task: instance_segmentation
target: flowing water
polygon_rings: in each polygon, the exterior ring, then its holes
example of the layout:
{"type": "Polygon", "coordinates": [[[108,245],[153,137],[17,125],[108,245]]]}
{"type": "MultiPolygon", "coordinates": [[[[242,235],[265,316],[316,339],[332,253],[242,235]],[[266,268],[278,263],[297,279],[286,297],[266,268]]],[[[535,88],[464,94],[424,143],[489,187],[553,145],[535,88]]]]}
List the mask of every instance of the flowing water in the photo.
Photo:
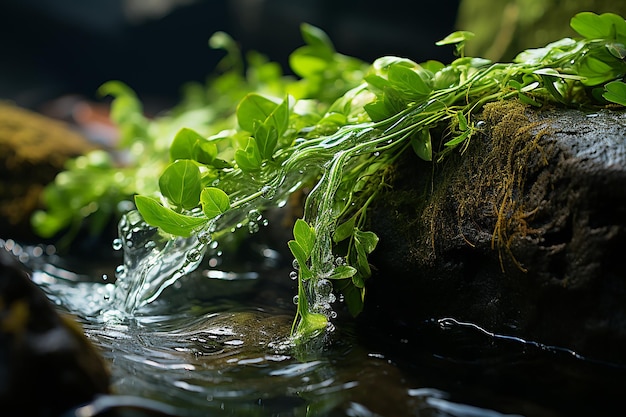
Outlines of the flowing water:
{"type": "MultiPolygon", "coordinates": [[[[166,265],[167,284],[158,289],[143,287],[151,302],[134,303],[128,311],[128,294],[119,295],[123,281],[130,261],[118,251],[86,261],[57,256],[51,246],[22,247],[13,241],[0,242],[31,270],[33,279],[63,311],[69,311],[81,323],[88,338],[99,348],[111,369],[113,394],[97,398],[93,403],[69,412],[65,416],[104,416],[108,410],[133,410],[132,416],[455,416],[459,417],[621,415],[610,410],[621,405],[626,371],[616,365],[594,362],[567,350],[491,333],[475,325],[448,318],[434,318],[411,328],[392,322],[384,323],[367,316],[355,321],[345,316],[339,302],[333,331],[307,344],[295,346],[288,339],[295,311],[293,302],[297,281],[290,279],[291,261],[260,240],[230,254],[222,253],[219,246],[209,245],[203,259],[173,258],[166,265]]],[[[135,248],[143,259],[149,259],[153,246],[135,248]]],[[[149,241],[155,241],[149,230],[135,230],[149,241]]],[[[153,259],[144,267],[155,268],[153,259]]],[[[135,235],[132,244],[142,241],[135,235]]]]}

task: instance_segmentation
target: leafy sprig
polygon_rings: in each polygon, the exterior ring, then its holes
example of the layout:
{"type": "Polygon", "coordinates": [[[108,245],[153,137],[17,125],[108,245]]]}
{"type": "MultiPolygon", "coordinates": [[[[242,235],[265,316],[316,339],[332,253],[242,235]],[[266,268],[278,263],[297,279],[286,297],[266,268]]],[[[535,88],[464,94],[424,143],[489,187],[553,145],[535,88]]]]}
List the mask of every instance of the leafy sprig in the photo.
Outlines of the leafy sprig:
{"type": "MultiPolygon", "coordinates": [[[[425,160],[440,160],[454,150],[464,151],[481,128],[477,116],[485,103],[514,98],[538,108],[547,103],[576,107],[626,104],[626,84],[622,81],[626,72],[626,21],[615,14],[580,13],[572,18],[571,25],[582,37],[578,39],[563,39],[537,49],[522,51],[512,63],[495,63],[481,58],[464,56],[464,43],[472,38],[469,32],[456,32],[438,43],[456,45],[457,58],[447,65],[434,61],[419,63],[400,57],[381,57],[369,65],[337,53],[325,33],[309,25],[301,26],[306,45],[291,54],[290,63],[299,80],[274,77],[276,67],[261,65],[252,80],[265,80],[266,90],[250,88],[230,111],[235,120],[227,128],[207,134],[187,127],[178,130],[169,148],[169,164],[160,172],[158,193],[141,193],[134,200],[146,223],[160,227],[164,232],[182,236],[228,230],[248,216],[251,209],[260,210],[283,203],[291,193],[312,186],[305,203],[303,219],[296,220],[288,247],[297,263],[298,297],[294,336],[307,338],[325,329],[332,314],[332,298],[325,289],[330,281],[343,296],[350,312],[355,315],[363,309],[366,281],[372,272],[367,258],[375,249],[379,238],[367,228],[367,210],[385,188],[390,168],[403,152],[412,151],[425,160]]],[[[121,113],[119,122],[128,125],[128,131],[141,131],[146,125],[121,113]]],[[[233,78],[219,80],[227,85],[233,78]]],[[[135,104],[128,111],[137,111],[135,104]]]]}

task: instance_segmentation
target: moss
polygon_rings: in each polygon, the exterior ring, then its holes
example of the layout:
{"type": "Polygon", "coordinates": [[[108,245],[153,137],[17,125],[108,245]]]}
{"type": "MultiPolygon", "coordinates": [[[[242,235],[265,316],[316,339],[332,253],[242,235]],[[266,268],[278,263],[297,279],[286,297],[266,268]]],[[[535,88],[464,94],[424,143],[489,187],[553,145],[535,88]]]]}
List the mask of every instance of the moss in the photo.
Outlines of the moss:
{"type": "Polygon", "coordinates": [[[96,147],[65,123],[51,119],[32,111],[18,107],[8,102],[0,102],[0,226],[4,233],[8,231],[15,232],[20,235],[29,234],[29,220],[31,213],[39,206],[39,198],[44,186],[53,180],[57,173],[63,169],[65,163],[69,158],[83,154],[96,147]]]}

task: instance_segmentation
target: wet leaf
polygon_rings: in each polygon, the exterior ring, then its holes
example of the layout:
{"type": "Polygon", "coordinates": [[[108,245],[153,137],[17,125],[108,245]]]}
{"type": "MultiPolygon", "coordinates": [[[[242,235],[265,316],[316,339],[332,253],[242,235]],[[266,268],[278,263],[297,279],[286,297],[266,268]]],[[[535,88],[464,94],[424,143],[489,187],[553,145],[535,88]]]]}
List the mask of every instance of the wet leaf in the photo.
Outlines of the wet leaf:
{"type": "Polygon", "coordinates": [[[202,187],[201,182],[201,175],[198,166],[193,162],[189,160],[178,160],[168,166],[159,179],[159,186],[162,193],[166,198],[176,205],[185,209],[191,209],[197,206],[199,202],[202,187]]]}
{"type": "Polygon", "coordinates": [[[167,233],[179,236],[187,237],[207,222],[207,218],[189,216],[174,212],[174,211],[161,205],[158,201],[152,198],[139,195],[135,197],[135,203],[137,208],[145,222],[152,226],[158,227],[167,233]]]}
{"type": "Polygon", "coordinates": [[[200,198],[204,214],[210,219],[214,218],[224,213],[230,209],[230,201],[228,196],[225,192],[218,188],[213,187],[209,187],[202,190],[200,198]]]}

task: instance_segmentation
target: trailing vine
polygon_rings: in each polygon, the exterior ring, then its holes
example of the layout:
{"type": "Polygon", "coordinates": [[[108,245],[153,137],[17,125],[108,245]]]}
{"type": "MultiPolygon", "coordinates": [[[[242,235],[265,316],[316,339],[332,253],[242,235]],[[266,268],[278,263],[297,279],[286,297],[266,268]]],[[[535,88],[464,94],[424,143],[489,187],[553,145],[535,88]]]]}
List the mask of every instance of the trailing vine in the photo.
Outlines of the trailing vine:
{"type": "MultiPolygon", "coordinates": [[[[482,127],[475,117],[486,103],[513,98],[537,108],[549,102],[565,106],[626,106],[626,21],[618,15],[585,12],[572,17],[571,25],[581,38],[559,40],[541,48],[523,51],[510,63],[495,63],[481,58],[464,56],[464,45],[473,35],[468,32],[454,32],[437,45],[454,45],[457,58],[447,65],[436,61],[418,63],[402,57],[383,56],[369,65],[336,52],[329,38],[318,28],[302,24],[302,34],[306,44],[291,55],[290,64],[298,79],[282,76],[275,66],[254,57],[248,79],[239,75],[239,64],[217,81],[239,86],[240,99],[227,101],[232,106],[200,123],[205,129],[180,128],[168,143],[166,162],[161,162],[158,184],[127,191],[126,195],[138,194],[133,201],[146,222],[173,236],[208,234],[215,240],[241,222],[254,222],[259,213],[271,207],[283,205],[290,194],[309,186],[313,189],[306,197],[303,218],[296,221],[288,245],[295,260],[293,273],[298,279],[297,310],[293,331],[295,337],[309,338],[325,329],[333,315],[332,301],[340,294],[353,316],[362,310],[370,268],[367,257],[376,247],[379,238],[367,228],[367,209],[386,185],[388,171],[401,154],[410,150],[426,161],[439,161],[455,150],[462,152],[482,127]],[[432,135],[445,130],[442,141],[432,135]]],[[[151,152],[163,147],[162,137],[142,115],[133,92],[110,83],[102,91],[115,95],[113,115],[126,137],[148,145],[151,152]]],[[[199,108],[211,109],[221,99],[214,95],[199,108]]],[[[130,177],[146,167],[139,157],[130,177]]],[[[38,219],[41,231],[47,223],[43,217],[38,219]]]]}

